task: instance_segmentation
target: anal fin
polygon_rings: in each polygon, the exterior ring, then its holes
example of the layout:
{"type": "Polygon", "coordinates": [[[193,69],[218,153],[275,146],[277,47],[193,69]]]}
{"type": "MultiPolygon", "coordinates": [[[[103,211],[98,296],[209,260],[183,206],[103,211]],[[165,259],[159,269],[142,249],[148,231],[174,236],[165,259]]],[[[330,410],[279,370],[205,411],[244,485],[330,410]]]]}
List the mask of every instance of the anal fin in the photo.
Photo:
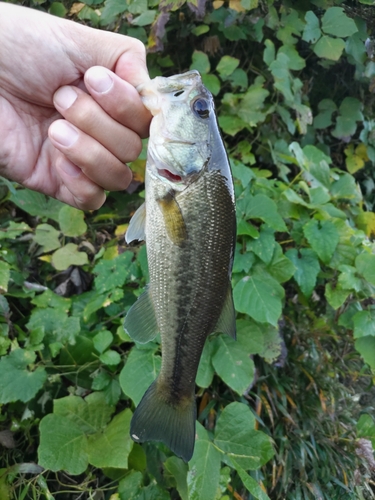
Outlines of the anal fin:
{"type": "Polygon", "coordinates": [[[134,341],[144,344],[154,339],[158,333],[158,327],[153,305],[150,296],[149,288],[147,287],[145,291],[140,295],[136,302],[132,305],[127,314],[124,321],[124,329],[134,341]]]}
{"type": "Polygon", "coordinates": [[[232,338],[236,339],[236,317],[233,300],[232,293],[232,289],[229,283],[227,293],[223,308],[221,314],[214,330],[214,332],[220,332],[225,333],[232,337],[232,338]]]}
{"type": "Polygon", "coordinates": [[[138,240],[140,241],[145,240],[145,229],[146,211],[146,207],[144,202],[136,211],[130,221],[129,226],[126,232],[125,236],[125,240],[128,244],[134,240],[138,240]]]}

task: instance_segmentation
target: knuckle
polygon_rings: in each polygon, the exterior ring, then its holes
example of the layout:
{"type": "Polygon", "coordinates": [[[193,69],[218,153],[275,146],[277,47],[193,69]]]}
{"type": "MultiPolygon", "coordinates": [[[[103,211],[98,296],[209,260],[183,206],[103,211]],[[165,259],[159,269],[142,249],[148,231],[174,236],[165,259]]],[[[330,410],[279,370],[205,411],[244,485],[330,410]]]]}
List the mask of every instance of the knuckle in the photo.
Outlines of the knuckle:
{"type": "Polygon", "coordinates": [[[129,49],[129,50],[133,51],[133,52],[145,57],[146,53],[146,48],[143,42],[142,42],[138,39],[130,37],[128,37],[128,41],[130,46],[129,49]]]}

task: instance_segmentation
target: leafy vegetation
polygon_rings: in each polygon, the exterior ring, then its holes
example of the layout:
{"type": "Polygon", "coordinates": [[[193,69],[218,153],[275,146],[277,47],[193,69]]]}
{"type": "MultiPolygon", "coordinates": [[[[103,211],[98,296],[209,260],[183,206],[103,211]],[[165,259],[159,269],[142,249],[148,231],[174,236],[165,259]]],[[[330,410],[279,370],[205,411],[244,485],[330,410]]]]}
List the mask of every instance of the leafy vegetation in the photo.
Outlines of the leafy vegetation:
{"type": "Polygon", "coordinates": [[[123,237],[132,214],[142,201],[146,149],[132,166],[136,176],[133,193],[111,193],[102,209],[86,214],[3,180],[0,189],[0,445],[0,499],[179,499],[185,500],[252,499],[374,499],[375,398],[373,388],[375,364],[375,215],[374,211],[375,119],[373,111],[375,67],[370,8],[372,1],[299,0],[295,2],[244,0],[187,2],[182,0],[88,0],[83,3],[37,1],[29,6],[141,39],[149,47],[148,63],[151,76],[197,69],[216,99],[219,120],[232,165],[237,200],[238,232],[233,277],[235,307],[238,313],[238,341],[217,333],[206,342],[197,379],[198,424],[195,454],[187,465],[159,444],[136,445],[128,437],[131,413],[160,368],[159,342],[135,346],[122,327],[123,316],[142,291],[148,279],[145,247],[126,247],[123,237]]]}

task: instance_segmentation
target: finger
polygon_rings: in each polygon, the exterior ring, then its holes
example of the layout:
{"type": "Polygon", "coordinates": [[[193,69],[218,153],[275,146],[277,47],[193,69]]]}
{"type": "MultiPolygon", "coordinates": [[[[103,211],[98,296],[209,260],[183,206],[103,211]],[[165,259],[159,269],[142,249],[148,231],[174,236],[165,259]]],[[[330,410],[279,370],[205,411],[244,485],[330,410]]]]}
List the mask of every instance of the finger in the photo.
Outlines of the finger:
{"type": "Polygon", "coordinates": [[[64,86],[57,90],[54,96],[54,104],[57,110],[71,123],[83,132],[92,137],[106,148],[122,162],[132,161],[136,159],[141,151],[142,145],[141,141],[137,133],[121,124],[106,113],[106,111],[89,95],[76,87],[64,86]]]}
{"type": "Polygon", "coordinates": [[[93,97],[108,114],[118,122],[124,125],[135,132],[142,137],[148,136],[148,133],[151,116],[149,112],[144,106],[138,93],[132,85],[105,68],[99,66],[95,66],[86,71],[84,79],[85,83],[87,89],[93,97]]]}
{"type": "Polygon", "coordinates": [[[122,53],[118,59],[116,64],[115,73],[135,87],[139,86],[140,84],[147,83],[150,79],[147,68],[146,59],[146,50],[144,44],[138,40],[130,37],[125,37],[127,38],[126,42],[129,44],[127,50],[122,53]]]}
{"type": "Polygon", "coordinates": [[[83,210],[94,210],[100,208],[103,204],[106,198],[104,190],[99,186],[85,176],[80,168],[75,165],[63,155],[59,155],[56,160],[55,166],[58,174],[62,182],[61,183],[58,191],[55,196],[59,200],[70,205],[83,210]]]}
{"type": "Polygon", "coordinates": [[[107,190],[123,190],[130,184],[132,177],[130,169],[115,156],[96,140],[65,120],[57,120],[49,126],[49,137],[53,145],[68,158],[71,162],[82,170],[86,177],[101,187],[107,190]]]}

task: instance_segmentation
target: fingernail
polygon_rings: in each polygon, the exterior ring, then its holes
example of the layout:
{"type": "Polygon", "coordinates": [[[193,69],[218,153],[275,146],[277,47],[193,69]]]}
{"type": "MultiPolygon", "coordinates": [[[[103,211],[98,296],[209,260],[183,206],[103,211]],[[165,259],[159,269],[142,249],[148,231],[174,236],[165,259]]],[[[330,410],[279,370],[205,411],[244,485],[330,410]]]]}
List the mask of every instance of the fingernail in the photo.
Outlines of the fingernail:
{"type": "Polygon", "coordinates": [[[69,147],[73,145],[77,140],[79,135],[76,129],[71,126],[67,121],[60,120],[53,123],[50,128],[50,134],[54,140],[60,144],[65,147],[69,147]]]}
{"type": "Polygon", "coordinates": [[[59,162],[59,166],[64,172],[70,176],[74,177],[78,177],[81,173],[81,169],[79,168],[67,159],[65,158],[61,158],[59,162]]]}
{"type": "Polygon", "coordinates": [[[100,67],[93,67],[88,70],[86,78],[89,84],[93,90],[99,93],[103,93],[107,92],[112,88],[113,84],[113,79],[106,70],[100,67]]]}
{"type": "Polygon", "coordinates": [[[54,101],[57,106],[65,110],[72,106],[73,102],[74,103],[77,98],[77,94],[72,88],[68,86],[64,86],[57,90],[54,95],[54,101]]]}

